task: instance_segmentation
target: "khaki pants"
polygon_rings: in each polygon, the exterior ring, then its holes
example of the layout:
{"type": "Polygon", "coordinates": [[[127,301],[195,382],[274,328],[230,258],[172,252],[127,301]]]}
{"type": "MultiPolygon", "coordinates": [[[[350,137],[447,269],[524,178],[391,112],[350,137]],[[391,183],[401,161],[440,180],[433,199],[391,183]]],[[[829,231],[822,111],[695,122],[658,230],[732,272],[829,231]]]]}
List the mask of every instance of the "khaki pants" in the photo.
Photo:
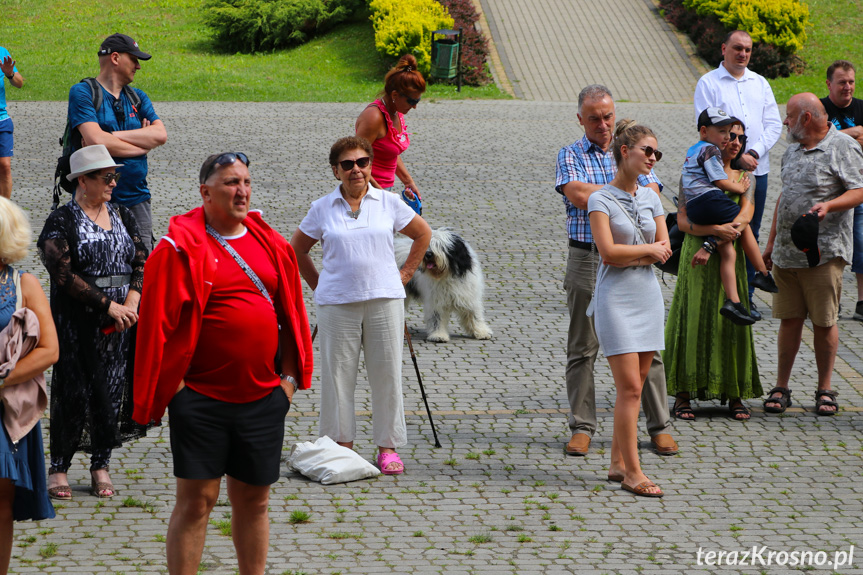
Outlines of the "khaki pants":
{"type": "MultiPolygon", "coordinates": [[[[595,395],[594,366],[599,347],[594,328],[593,318],[585,315],[594,287],[599,257],[597,252],[570,246],[564,283],[570,317],[567,346],[566,387],[570,408],[569,425],[572,433],[585,433],[592,437],[597,427],[595,395]]],[[[642,403],[646,418],[648,432],[651,437],[664,433],[670,433],[670,423],[664,367],[660,353],[656,352],[642,391],[642,403]]]]}
{"type": "Polygon", "coordinates": [[[399,448],[407,443],[406,429],[401,382],[402,368],[402,349],[404,345],[404,305],[402,299],[381,299],[334,305],[317,305],[317,314],[321,355],[321,387],[320,436],[327,435],[336,442],[353,442],[356,435],[355,404],[354,398],[358,375],[360,350],[364,353],[367,375],[371,391],[373,434],[375,445],[387,448],[399,448]]]}

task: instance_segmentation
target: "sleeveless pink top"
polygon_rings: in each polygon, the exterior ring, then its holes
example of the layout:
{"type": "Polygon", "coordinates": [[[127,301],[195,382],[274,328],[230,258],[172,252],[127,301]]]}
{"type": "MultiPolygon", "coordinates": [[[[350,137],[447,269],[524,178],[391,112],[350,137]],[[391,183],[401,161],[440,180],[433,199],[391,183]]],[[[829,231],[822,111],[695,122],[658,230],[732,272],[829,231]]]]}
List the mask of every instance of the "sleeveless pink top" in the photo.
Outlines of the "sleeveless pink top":
{"type": "Polygon", "coordinates": [[[376,140],[372,145],[374,152],[371,175],[383,188],[388,188],[394,185],[398,156],[411,145],[409,136],[407,132],[403,114],[397,111],[402,131],[397,133],[389,113],[382,101],[378,99],[367,107],[375,106],[383,113],[387,126],[387,134],[383,137],[376,140]]]}

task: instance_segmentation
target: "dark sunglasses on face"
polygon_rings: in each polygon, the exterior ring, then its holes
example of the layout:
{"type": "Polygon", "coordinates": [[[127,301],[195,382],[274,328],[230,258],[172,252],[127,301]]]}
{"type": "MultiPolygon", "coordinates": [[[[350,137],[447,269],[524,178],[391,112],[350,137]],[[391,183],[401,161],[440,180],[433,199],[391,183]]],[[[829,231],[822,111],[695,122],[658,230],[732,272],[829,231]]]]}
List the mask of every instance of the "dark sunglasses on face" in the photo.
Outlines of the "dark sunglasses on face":
{"type": "Polygon", "coordinates": [[[421,99],[421,97],[419,98],[412,98],[406,95],[407,94],[400,93],[400,95],[406,99],[407,103],[411,106],[417,106],[421,99]]]}
{"type": "Polygon", "coordinates": [[[642,146],[638,148],[643,150],[646,157],[649,158],[652,156],[655,156],[657,162],[661,160],[662,156],[662,152],[650,146],[642,146]]]}
{"type": "Polygon", "coordinates": [[[739,138],[741,145],[745,145],[745,144],[747,140],[747,136],[744,134],[738,134],[734,132],[730,133],[730,141],[732,142],[739,138]]]}
{"type": "Polygon", "coordinates": [[[121,174],[116,172],[115,172],[113,173],[101,174],[93,173],[87,175],[93,179],[102,179],[107,186],[113,181],[119,181],[121,174]]]}
{"type": "Polygon", "coordinates": [[[215,159],[204,173],[206,174],[201,179],[201,183],[204,183],[215,171],[219,167],[232,164],[238,159],[248,167],[250,165],[250,161],[245,153],[239,152],[234,153],[230,152],[228,153],[224,153],[220,155],[215,159]]]}
{"type": "Polygon", "coordinates": [[[360,168],[365,168],[369,165],[370,161],[370,157],[362,157],[355,160],[343,160],[339,162],[340,167],[345,171],[349,171],[353,169],[355,164],[360,168]]]}

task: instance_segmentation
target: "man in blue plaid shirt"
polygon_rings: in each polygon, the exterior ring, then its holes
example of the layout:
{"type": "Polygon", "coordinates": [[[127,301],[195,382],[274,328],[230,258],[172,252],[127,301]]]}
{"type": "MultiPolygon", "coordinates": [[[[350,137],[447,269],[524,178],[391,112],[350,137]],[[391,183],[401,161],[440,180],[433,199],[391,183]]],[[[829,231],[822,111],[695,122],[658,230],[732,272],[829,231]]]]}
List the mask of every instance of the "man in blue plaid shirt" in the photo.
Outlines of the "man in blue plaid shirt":
{"type": "MultiPolygon", "coordinates": [[[[571,410],[569,421],[572,436],[564,451],[570,455],[586,456],[597,425],[595,399],[594,364],[599,348],[592,317],[588,318],[586,312],[594,290],[599,255],[594,244],[586,209],[589,195],[612,180],[617,171],[611,148],[615,124],[614,102],[609,88],[599,85],[589,85],[580,92],[578,100],[578,117],[586,135],[571,145],[561,149],[558,156],[556,174],[556,190],[562,195],[567,212],[567,230],[569,241],[569,251],[564,284],[570,316],[567,347],[566,386],[571,410]]],[[[643,404],[653,447],[660,455],[674,455],[679,449],[670,433],[670,422],[664,368],[658,351],[655,356],[642,392],[643,404]]],[[[648,176],[639,176],[638,183],[660,193],[662,184],[652,171],[648,176]]]]}

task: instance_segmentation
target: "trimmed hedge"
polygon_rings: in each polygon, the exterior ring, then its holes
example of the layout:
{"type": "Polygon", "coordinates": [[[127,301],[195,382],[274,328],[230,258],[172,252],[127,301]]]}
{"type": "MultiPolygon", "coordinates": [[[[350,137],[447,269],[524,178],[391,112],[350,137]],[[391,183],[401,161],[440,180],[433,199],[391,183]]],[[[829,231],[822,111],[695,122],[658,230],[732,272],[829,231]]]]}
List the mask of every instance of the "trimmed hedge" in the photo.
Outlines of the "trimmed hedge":
{"type": "Polygon", "coordinates": [[[462,28],[462,68],[463,80],[464,84],[481,86],[489,83],[492,79],[487,66],[487,60],[489,52],[488,41],[481,32],[477,31],[475,26],[480,17],[471,0],[438,0],[448,11],[454,20],[454,29],[462,28]]]}
{"type": "Polygon", "coordinates": [[[227,52],[246,52],[269,51],[304,43],[312,36],[324,32],[345,21],[362,19],[368,15],[364,0],[206,0],[203,11],[203,21],[213,32],[215,41],[219,48],[227,52]]]}
{"type": "Polygon", "coordinates": [[[406,53],[414,54],[420,72],[426,77],[430,70],[431,33],[436,29],[453,29],[454,21],[443,6],[434,0],[371,0],[369,7],[372,12],[371,17],[375,32],[375,46],[379,53],[385,57],[397,58],[406,53]]]}
{"type": "Polygon", "coordinates": [[[681,0],[660,0],[660,5],[667,20],[678,28],[686,32],[696,45],[697,54],[716,67],[722,59],[721,44],[728,32],[739,29],[748,31],[753,39],[753,50],[749,68],[758,73],[770,78],[790,75],[801,70],[804,64],[794,53],[803,46],[806,40],[805,28],[809,23],[809,8],[796,0],[681,0]]]}

